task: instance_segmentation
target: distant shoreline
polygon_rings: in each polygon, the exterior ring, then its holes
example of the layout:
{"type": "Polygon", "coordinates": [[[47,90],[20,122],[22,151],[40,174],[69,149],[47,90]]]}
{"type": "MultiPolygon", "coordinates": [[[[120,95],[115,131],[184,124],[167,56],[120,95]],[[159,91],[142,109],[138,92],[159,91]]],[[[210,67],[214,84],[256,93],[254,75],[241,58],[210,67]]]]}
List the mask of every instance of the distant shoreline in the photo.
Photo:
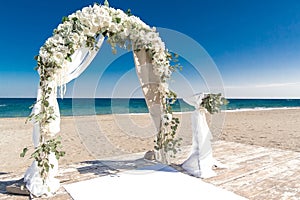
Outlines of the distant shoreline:
{"type": "MultiPolygon", "coordinates": [[[[134,98],[130,99],[124,98],[116,98],[112,99],[108,98],[90,99],[83,98],[77,99],[58,99],[61,116],[88,116],[95,115],[118,114],[139,114],[148,113],[148,109],[144,98],[134,98]]],[[[295,109],[300,108],[300,99],[290,100],[292,99],[229,99],[229,104],[221,108],[225,112],[235,112],[250,111],[263,110],[286,109],[295,109]]],[[[16,98],[0,98],[0,118],[28,117],[31,112],[30,106],[35,102],[35,99],[29,98],[20,99],[16,98]]],[[[194,107],[187,104],[182,99],[178,99],[173,106],[173,112],[190,112],[194,111],[194,107]]]]}

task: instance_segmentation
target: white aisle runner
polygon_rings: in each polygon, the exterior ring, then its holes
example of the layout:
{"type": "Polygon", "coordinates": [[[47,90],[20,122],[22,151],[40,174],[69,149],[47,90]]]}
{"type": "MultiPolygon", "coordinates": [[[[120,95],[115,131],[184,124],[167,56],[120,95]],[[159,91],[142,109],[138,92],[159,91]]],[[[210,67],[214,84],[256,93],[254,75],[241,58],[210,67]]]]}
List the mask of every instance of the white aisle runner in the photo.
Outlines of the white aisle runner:
{"type": "Polygon", "coordinates": [[[240,200],[244,198],[233,193],[204,182],[200,179],[186,175],[177,171],[173,168],[165,165],[158,164],[156,165],[135,170],[131,170],[115,174],[116,175],[105,176],[93,179],[66,185],[64,187],[74,200],[101,200],[99,199],[112,200],[116,199],[119,200],[123,199],[138,200],[173,199],[171,200],[180,199],[182,200],[187,199],[207,199],[212,200],[216,199],[229,200],[240,200]]]}

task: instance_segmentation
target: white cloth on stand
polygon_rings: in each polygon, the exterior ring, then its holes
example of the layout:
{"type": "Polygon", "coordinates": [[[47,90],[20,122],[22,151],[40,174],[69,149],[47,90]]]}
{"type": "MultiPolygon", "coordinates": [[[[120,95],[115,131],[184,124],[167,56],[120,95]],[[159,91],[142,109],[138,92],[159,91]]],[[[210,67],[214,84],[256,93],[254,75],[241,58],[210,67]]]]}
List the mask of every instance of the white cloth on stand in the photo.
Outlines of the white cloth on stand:
{"type": "MultiPolygon", "coordinates": [[[[72,62],[69,62],[67,66],[67,71],[62,75],[63,79],[58,82],[54,80],[48,82],[52,89],[51,93],[48,100],[49,106],[53,108],[55,117],[55,119],[51,120],[45,129],[52,137],[60,131],[60,113],[58,104],[57,99],[57,87],[59,86],[64,87],[64,85],[76,78],[87,68],[92,61],[96,55],[104,40],[104,37],[100,37],[98,41],[94,50],[90,50],[85,47],[79,49],[71,56],[72,62]]],[[[44,194],[49,196],[54,193],[58,190],[60,186],[59,181],[55,177],[58,171],[58,162],[54,154],[52,152],[49,156],[49,161],[54,167],[49,169],[48,177],[44,183],[42,178],[40,174],[40,169],[37,165],[37,161],[33,161],[32,165],[26,170],[24,177],[24,181],[28,190],[35,196],[40,196],[44,194]]],[[[33,117],[32,121],[33,125],[33,142],[35,148],[39,146],[40,142],[40,124],[33,117]]],[[[38,90],[37,101],[32,110],[32,114],[38,114],[41,110],[41,106],[42,92],[39,86],[38,90]]]]}
{"type": "Polygon", "coordinates": [[[49,158],[49,163],[53,165],[54,167],[49,169],[49,173],[44,183],[41,177],[40,173],[40,169],[38,166],[36,161],[34,161],[30,167],[27,170],[24,176],[24,181],[26,184],[27,189],[33,194],[38,197],[39,196],[45,195],[50,196],[58,190],[60,186],[59,180],[55,178],[56,175],[58,171],[58,161],[56,158],[54,153],[50,153],[49,158]]]}
{"type": "Polygon", "coordinates": [[[211,145],[212,135],[209,129],[206,119],[206,110],[200,106],[202,99],[206,96],[203,92],[183,99],[183,100],[190,105],[196,107],[191,116],[192,123],[193,139],[192,147],[190,155],[187,160],[183,162],[182,167],[190,174],[197,177],[204,178],[209,178],[217,175],[212,168],[214,166],[222,168],[227,167],[213,158],[211,145]]]}

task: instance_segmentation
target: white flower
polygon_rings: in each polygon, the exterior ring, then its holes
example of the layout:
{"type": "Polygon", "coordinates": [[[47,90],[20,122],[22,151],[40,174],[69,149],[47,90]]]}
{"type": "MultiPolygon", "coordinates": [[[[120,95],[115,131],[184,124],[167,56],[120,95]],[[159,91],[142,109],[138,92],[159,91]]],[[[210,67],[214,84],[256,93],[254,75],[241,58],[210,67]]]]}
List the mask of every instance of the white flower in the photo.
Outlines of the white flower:
{"type": "Polygon", "coordinates": [[[158,90],[164,93],[169,93],[169,86],[167,82],[163,82],[161,83],[160,84],[158,90]]]}
{"type": "Polygon", "coordinates": [[[168,66],[165,66],[164,70],[165,68],[164,73],[164,74],[168,79],[170,77],[172,72],[169,68],[168,66]]]}
{"type": "Polygon", "coordinates": [[[148,32],[145,37],[145,39],[149,42],[153,42],[158,36],[158,34],[153,32],[148,32]]]}
{"type": "Polygon", "coordinates": [[[168,113],[163,115],[162,114],[162,119],[161,119],[163,124],[170,123],[172,120],[172,114],[168,113]]]}
{"type": "Polygon", "coordinates": [[[50,56],[49,52],[47,51],[43,48],[41,48],[39,52],[39,56],[42,58],[43,62],[47,62],[46,61],[50,56]]]}
{"type": "Polygon", "coordinates": [[[115,33],[119,31],[119,28],[117,24],[116,23],[112,23],[108,26],[110,27],[108,28],[110,31],[115,33]]]}
{"type": "Polygon", "coordinates": [[[93,16],[92,21],[92,25],[98,27],[101,25],[101,21],[99,17],[97,16],[93,16]]]}
{"type": "Polygon", "coordinates": [[[98,32],[99,28],[99,27],[96,26],[92,26],[90,30],[91,37],[92,36],[93,36],[98,32]]]}
{"type": "Polygon", "coordinates": [[[64,25],[63,24],[59,24],[57,28],[58,31],[60,31],[64,29],[64,25]]]}
{"type": "Polygon", "coordinates": [[[77,17],[76,14],[77,13],[73,13],[67,17],[70,19],[77,17]]]}
{"type": "Polygon", "coordinates": [[[81,19],[80,17],[80,22],[86,26],[86,27],[90,27],[92,25],[89,18],[83,17],[81,19]]]}
{"type": "Polygon", "coordinates": [[[94,35],[89,28],[85,27],[81,27],[83,28],[83,34],[89,36],[94,36],[94,35]]]}
{"type": "Polygon", "coordinates": [[[123,10],[117,9],[115,12],[115,13],[119,18],[123,19],[128,17],[129,16],[122,11],[123,10]]]}
{"type": "Polygon", "coordinates": [[[102,27],[106,27],[106,28],[110,26],[112,22],[112,17],[108,16],[101,16],[102,26],[102,27]]]}
{"type": "Polygon", "coordinates": [[[88,7],[84,7],[82,10],[82,14],[86,16],[90,15],[93,11],[93,10],[90,6],[88,7]]]}
{"type": "Polygon", "coordinates": [[[70,33],[70,35],[69,35],[72,40],[73,43],[77,43],[80,42],[81,38],[79,35],[80,34],[74,33],[70,33]]]}
{"type": "Polygon", "coordinates": [[[52,38],[52,40],[53,44],[57,46],[57,45],[65,43],[64,42],[64,40],[62,36],[58,34],[55,34],[52,38]]]}
{"type": "Polygon", "coordinates": [[[53,58],[57,65],[58,64],[59,65],[63,63],[64,57],[63,53],[59,52],[54,52],[53,57],[53,58]]]}

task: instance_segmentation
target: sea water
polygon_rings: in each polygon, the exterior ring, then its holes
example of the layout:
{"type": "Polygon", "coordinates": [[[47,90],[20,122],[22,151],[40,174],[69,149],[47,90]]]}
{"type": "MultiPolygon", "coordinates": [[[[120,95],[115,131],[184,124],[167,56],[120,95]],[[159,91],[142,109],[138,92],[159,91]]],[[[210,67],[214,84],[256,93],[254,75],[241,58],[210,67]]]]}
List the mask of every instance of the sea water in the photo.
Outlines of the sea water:
{"type": "MultiPolygon", "coordinates": [[[[64,99],[58,99],[61,116],[69,116],[90,115],[117,114],[140,113],[147,113],[148,111],[144,98],[133,98],[129,99],[123,98],[119,99],[103,98],[80,98],[78,99],[66,98],[64,99]]],[[[228,99],[230,103],[226,106],[222,106],[222,110],[231,111],[256,110],[275,109],[296,108],[300,108],[300,99],[228,99]]],[[[36,99],[32,98],[0,98],[0,118],[13,117],[25,117],[29,116],[31,111],[30,107],[34,104],[36,99]]],[[[180,98],[173,106],[173,112],[185,112],[194,111],[193,107],[187,104],[180,98]]]]}

